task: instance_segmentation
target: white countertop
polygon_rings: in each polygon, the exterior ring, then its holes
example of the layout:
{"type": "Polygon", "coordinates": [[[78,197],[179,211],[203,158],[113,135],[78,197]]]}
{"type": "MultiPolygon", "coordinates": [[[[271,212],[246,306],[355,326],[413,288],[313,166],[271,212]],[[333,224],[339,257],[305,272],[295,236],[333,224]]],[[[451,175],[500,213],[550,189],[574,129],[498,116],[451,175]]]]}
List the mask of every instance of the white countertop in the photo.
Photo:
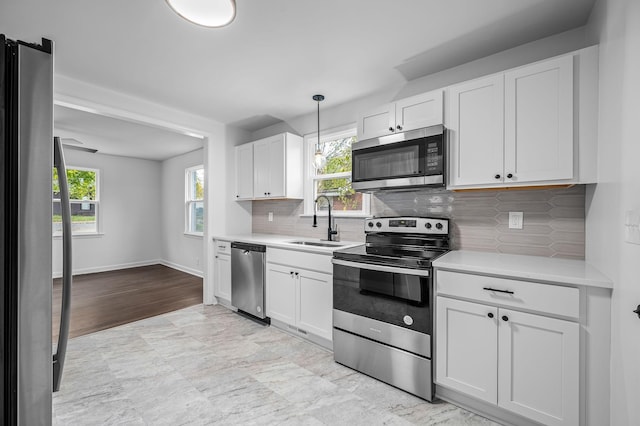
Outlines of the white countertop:
{"type": "Polygon", "coordinates": [[[454,250],[433,261],[434,268],[466,272],[470,272],[507,277],[574,285],[607,288],[612,288],[613,282],[588,263],[582,260],[564,259],[522,255],[504,254],[463,250],[454,250]]]}
{"type": "Polygon", "coordinates": [[[365,244],[362,242],[344,241],[332,242],[332,247],[324,247],[295,244],[290,242],[295,241],[327,242],[316,238],[271,234],[255,234],[246,234],[226,235],[214,236],[213,240],[221,240],[235,242],[239,242],[261,244],[265,245],[269,247],[280,248],[309,252],[331,255],[334,250],[365,244]]]}

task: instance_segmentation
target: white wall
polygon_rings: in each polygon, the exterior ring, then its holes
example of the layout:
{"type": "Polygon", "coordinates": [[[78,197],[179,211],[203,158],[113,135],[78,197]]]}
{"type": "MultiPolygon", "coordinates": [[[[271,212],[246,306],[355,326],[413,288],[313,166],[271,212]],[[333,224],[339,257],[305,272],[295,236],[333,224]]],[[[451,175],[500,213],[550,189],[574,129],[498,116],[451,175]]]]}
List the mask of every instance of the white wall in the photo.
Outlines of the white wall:
{"type": "Polygon", "coordinates": [[[624,242],[624,215],[627,210],[640,208],[640,168],[637,163],[640,158],[640,131],[637,125],[640,106],[640,3],[636,0],[598,0],[592,13],[587,29],[592,40],[600,43],[599,156],[599,183],[588,192],[586,219],[586,257],[614,281],[612,305],[611,354],[611,426],[636,425],[640,423],[640,319],[632,312],[640,302],[640,246],[624,242]]]}
{"type": "MultiPolygon", "coordinates": [[[[321,115],[320,129],[329,129],[355,123],[359,115],[378,106],[388,102],[421,93],[445,87],[449,85],[512,68],[589,46],[585,33],[585,27],[576,29],[529,43],[477,60],[437,73],[407,82],[400,91],[391,89],[387,90],[382,90],[369,96],[341,105],[333,105],[330,98],[325,99],[320,105],[321,115]]],[[[309,114],[253,132],[252,139],[258,139],[287,131],[301,135],[317,132],[317,112],[309,114]]],[[[315,108],[315,102],[310,98],[310,106],[315,108]]]]}
{"type": "Polygon", "coordinates": [[[158,230],[162,240],[162,258],[164,264],[192,274],[202,276],[204,265],[203,252],[204,254],[203,236],[185,235],[185,169],[190,167],[204,164],[204,149],[200,149],[161,162],[162,173],[161,184],[161,226],[158,230]]]}
{"type": "MultiPolygon", "coordinates": [[[[100,203],[98,212],[102,235],[73,237],[73,273],[87,273],[157,263],[161,257],[160,217],[161,197],[160,187],[161,167],[159,162],[131,158],[81,152],[67,149],[64,153],[67,167],[86,167],[99,169],[99,187],[100,203]]],[[[60,276],[62,271],[61,238],[53,238],[53,276],[60,276]]]]}

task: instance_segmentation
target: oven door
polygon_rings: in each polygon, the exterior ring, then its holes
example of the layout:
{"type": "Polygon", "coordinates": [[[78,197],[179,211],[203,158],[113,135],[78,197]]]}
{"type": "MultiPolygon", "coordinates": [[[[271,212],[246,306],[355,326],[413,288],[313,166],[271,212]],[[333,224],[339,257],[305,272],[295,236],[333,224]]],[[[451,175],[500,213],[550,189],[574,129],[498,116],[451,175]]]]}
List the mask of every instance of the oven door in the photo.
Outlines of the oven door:
{"type": "Polygon", "coordinates": [[[428,335],[432,333],[432,279],[430,269],[411,269],[343,260],[333,258],[333,289],[334,309],[358,316],[365,317],[401,328],[428,335]]]}

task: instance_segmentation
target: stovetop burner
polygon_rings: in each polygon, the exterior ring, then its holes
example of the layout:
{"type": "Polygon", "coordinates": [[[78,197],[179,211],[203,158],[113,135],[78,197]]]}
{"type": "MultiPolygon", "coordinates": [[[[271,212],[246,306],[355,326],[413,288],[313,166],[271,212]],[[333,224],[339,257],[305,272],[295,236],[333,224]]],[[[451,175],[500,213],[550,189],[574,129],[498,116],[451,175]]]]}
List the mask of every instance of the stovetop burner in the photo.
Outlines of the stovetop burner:
{"type": "Polygon", "coordinates": [[[334,251],[334,258],[365,263],[399,266],[415,269],[429,268],[433,260],[449,251],[449,219],[416,217],[387,217],[385,218],[370,218],[365,220],[366,244],[349,248],[334,251]]]}

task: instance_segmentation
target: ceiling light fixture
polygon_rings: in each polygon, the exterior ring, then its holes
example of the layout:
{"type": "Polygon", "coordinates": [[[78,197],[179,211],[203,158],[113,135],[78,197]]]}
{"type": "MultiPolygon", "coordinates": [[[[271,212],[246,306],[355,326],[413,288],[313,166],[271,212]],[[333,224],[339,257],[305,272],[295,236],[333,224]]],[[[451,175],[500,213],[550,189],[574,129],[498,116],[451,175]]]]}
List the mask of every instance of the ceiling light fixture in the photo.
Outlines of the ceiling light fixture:
{"type": "Polygon", "coordinates": [[[206,27],[214,28],[226,26],[234,20],[236,13],[236,7],[235,0],[166,0],[166,2],[172,9],[176,13],[183,18],[198,25],[206,27]]]}
{"type": "Polygon", "coordinates": [[[320,137],[320,109],[319,111],[320,102],[326,98],[322,95],[318,94],[313,96],[313,100],[317,102],[317,137],[316,150],[314,156],[314,165],[316,170],[320,170],[325,167],[326,163],[326,158],[321,148],[320,137]]]}

